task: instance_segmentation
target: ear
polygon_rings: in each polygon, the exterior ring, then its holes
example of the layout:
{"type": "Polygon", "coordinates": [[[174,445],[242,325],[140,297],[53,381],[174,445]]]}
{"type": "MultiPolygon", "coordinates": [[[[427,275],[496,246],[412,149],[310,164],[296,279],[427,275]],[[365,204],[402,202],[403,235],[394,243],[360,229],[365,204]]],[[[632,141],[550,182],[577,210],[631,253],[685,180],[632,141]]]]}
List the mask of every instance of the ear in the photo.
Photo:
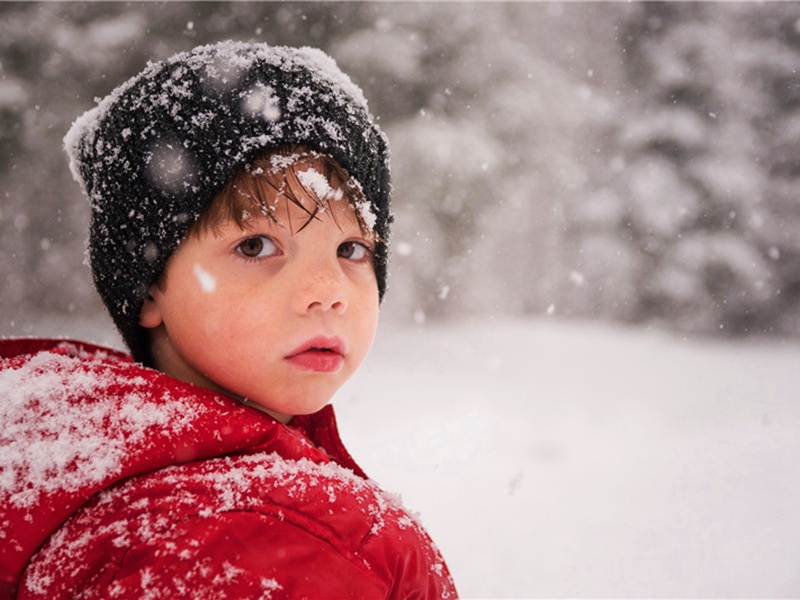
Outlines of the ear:
{"type": "Polygon", "coordinates": [[[156,298],[158,293],[154,285],[150,289],[146,297],[140,313],[140,317],[139,324],[145,328],[155,328],[161,325],[163,321],[160,311],[160,307],[156,298]]]}

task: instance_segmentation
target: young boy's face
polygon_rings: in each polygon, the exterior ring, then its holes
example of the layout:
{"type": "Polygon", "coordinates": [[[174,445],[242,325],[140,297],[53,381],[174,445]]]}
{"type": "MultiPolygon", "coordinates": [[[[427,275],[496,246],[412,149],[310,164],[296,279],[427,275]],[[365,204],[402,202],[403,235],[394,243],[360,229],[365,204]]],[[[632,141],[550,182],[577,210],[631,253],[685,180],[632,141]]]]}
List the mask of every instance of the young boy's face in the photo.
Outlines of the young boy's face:
{"type": "MultiPolygon", "coordinates": [[[[379,298],[371,253],[374,243],[363,234],[347,198],[330,201],[331,207],[300,231],[293,231],[308,220],[308,212],[280,198],[273,212],[279,223],[259,214],[252,216],[244,230],[231,220],[207,231],[199,231],[185,239],[166,265],[164,286],[153,286],[141,314],[141,325],[151,329],[152,349],[157,368],[171,376],[250,401],[284,422],[297,414],[313,413],[323,406],[364,360],[376,332],[379,298]]],[[[300,198],[311,211],[315,204],[309,197],[300,198]]]]}

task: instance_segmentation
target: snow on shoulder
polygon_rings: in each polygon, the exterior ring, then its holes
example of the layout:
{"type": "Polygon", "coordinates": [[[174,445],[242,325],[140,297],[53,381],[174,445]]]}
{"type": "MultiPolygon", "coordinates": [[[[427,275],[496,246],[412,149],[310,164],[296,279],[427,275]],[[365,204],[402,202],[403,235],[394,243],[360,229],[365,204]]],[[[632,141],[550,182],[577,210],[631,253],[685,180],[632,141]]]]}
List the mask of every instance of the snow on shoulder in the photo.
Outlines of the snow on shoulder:
{"type": "MultiPolygon", "coordinates": [[[[273,514],[268,506],[278,507],[277,517],[304,529],[310,520],[324,525],[337,544],[351,536],[349,549],[369,568],[369,561],[361,554],[370,542],[381,545],[384,534],[395,544],[399,539],[416,540],[426,535],[420,522],[403,508],[399,497],[384,492],[373,482],[361,478],[348,469],[334,463],[320,464],[306,458],[288,460],[274,452],[226,456],[168,467],[103,491],[95,498],[93,511],[80,515],[72,526],[86,534],[73,537],[66,531],[57,533],[51,538],[49,550],[66,560],[82,556],[94,542],[97,535],[123,536],[119,544],[127,544],[132,540],[143,540],[152,545],[180,553],[180,558],[203,562],[203,544],[178,549],[171,537],[174,533],[170,527],[155,527],[147,498],[150,491],[172,506],[172,518],[182,522],[193,518],[207,519],[219,514],[234,514],[240,511],[273,514]],[[343,514],[362,513],[363,519],[347,518],[349,535],[341,531],[343,514]],[[96,522],[105,523],[100,529],[91,527],[96,522]]],[[[443,566],[438,555],[431,568],[440,570],[443,566]]],[[[317,529],[315,535],[324,535],[317,529]]]]}
{"type": "Polygon", "coordinates": [[[23,361],[16,361],[0,370],[0,393],[4,401],[0,404],[0,503],[21,508],[34,505],[42,494],[77,491],[87,485],[100,482],[120,473],[127,446],[159,431],[165,436],[178,429],[190,426],[195,416],[192,406],[166,398],[156,404],[147,395],[147,383],[142,377],[128,376],[111,367],[115,361],[87,360],[54,352],[40,352],[23,361]],[[103,399],[110,389],[118,396],[112,403],[103,399]]]}

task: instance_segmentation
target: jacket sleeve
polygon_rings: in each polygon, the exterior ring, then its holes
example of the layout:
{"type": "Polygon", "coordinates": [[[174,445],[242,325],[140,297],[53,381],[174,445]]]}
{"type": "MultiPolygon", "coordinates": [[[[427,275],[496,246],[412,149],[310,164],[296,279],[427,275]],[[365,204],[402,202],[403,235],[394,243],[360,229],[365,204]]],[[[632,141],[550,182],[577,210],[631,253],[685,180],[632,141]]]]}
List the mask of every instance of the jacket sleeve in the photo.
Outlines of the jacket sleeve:
{"type": "Polygon", "coordinates": [[[104,492],[84,507],[51,538],[29,564],[20,587],[19,598],[71,598],[77,589],[86,598],[170,597],[300,599],[304,598],[415,599],[439,600],[456,597],[449,574],[433,544],[407,514],[355,479],[346,485],[332,468],[253,456],[204,461],[163,470],[104,492]]]}
{"type": "Polygon", "coordinates": [[[96,597],[137,597],[145,590],[158,593],[156,597],[266,598],[274,600],[309,598],[387,598],[389,594],[385,583],[365,565],[308,528],[301,515],[275,515],[246,511],[236,511],[205,518],[198,516],[182,522],[130,548],[106,581],[97,581],[96,597]]]}

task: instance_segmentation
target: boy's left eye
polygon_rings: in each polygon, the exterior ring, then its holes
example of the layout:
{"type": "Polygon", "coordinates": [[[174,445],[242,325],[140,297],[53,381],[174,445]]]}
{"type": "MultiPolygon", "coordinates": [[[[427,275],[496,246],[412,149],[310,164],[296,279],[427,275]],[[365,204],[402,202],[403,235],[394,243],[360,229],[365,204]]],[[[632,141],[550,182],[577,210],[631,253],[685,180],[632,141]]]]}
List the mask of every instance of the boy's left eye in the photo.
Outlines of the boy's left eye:
{"type": "Polygon", "coordinates": [[[343,242],[338,248],[337,256],[355,261],[361,261],[370,257],[372,252],[365,244],[354,241],[343,242]]]}
{"type": "Polygon", "coordinates": [[[270,237],[263,235],[260,235],[247,238],[236,246],[236,251],[244,256],[248,258],[260,258],[273,255],[277,250],[277,246],[270,237]]]}

